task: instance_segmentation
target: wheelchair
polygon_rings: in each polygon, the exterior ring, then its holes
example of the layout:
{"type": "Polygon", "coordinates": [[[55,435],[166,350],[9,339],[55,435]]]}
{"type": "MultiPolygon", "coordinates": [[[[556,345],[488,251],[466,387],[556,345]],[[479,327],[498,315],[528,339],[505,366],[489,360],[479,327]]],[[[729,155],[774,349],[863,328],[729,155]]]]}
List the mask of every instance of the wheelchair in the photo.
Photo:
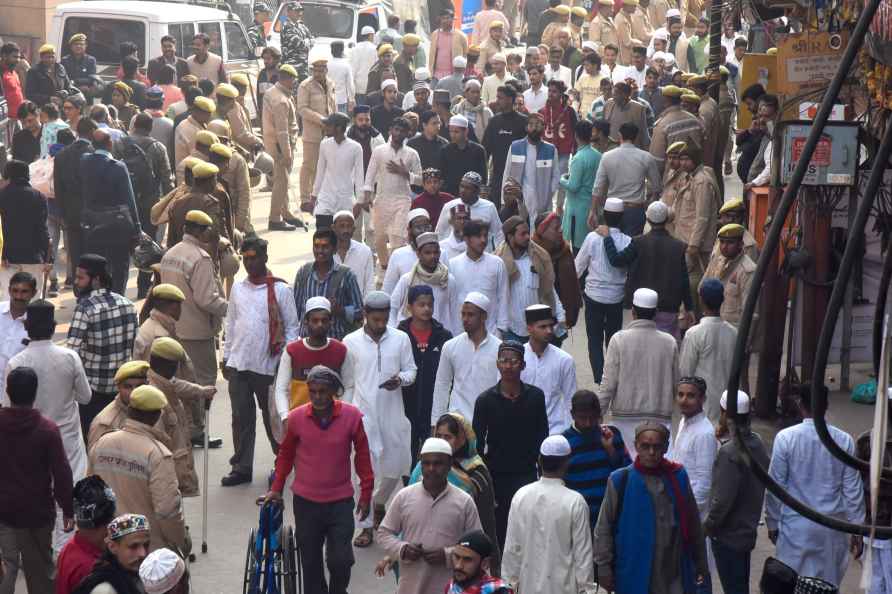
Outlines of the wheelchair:
{"type": "Polygon", "coordinates": [[[295,594],[302,593],[302,581],[301,568],[293,528],[284,524],[284,505],[280,503],[266,503],[261,506],[258,528],[251,530],[248,541],[245,566],[243,594],[295,594]]]}

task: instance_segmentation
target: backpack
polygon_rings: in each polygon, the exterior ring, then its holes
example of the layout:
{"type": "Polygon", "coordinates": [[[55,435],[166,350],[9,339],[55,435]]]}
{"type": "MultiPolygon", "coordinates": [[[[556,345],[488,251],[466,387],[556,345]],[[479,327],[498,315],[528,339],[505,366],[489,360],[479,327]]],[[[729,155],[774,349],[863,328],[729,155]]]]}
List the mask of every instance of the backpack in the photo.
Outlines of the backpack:
{"type": "Polygon", "coordinates": [[[126,137],[122,141],[121,159],[127,167],[137,205],[152,205],[159,196],[158,185],[153,167],[146,153],[133,138],[126,137]]]}

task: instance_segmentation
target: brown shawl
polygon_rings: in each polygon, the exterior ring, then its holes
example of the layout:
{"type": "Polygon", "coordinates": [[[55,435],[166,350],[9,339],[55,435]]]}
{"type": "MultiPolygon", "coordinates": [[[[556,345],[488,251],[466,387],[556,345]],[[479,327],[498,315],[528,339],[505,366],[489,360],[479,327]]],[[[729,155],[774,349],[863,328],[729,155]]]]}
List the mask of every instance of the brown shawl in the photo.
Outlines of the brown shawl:
{"type": "Polygon", "coordinates": [[[560,244],[555,245],[541,237],[540,233],[534,232],[532,245],[534,244],[542,248],[550,255],[556,277],[555,287],[565,311],[567,328],[572,328],[577,322],[582,303],[580,287],[576,273],[575,264],[571,249],[565,240],[561,240],[560,244]]]}
{"type": "MultiPolygon", "coordinates": [[[[555,305],[553,297],[554,293],[551,288],[555,286],[555,279],[554,268],[550,256],[546,250],[531,241],[528,247],[528,251],[532,267],[539,277],[538,295],[539,303],[547,305],[554,309],[555,305]]],[[[510,285],[518,280],[520,273],[514,258],[513,253],[506,240],[500,245],[495,254],[504,261],[510,285]]]]}

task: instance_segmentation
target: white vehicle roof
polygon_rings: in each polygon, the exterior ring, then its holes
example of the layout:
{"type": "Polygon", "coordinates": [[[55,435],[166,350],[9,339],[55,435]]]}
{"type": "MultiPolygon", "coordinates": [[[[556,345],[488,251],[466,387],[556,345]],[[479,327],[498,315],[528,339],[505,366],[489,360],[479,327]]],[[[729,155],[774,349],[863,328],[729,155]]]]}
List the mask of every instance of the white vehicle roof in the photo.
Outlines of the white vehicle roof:
{"type": "Polygon", "coordinates": [[[202,21],[229,20],[229,14],[225,11],[208,7],[176,2],[156,2],[136,0],[89,0],[58,5],[55,10],[56,14],[63,15],[70,13],[99,13],[124,17],[142,17],[153,22],[170,23],[189,21],[202,21]]]}

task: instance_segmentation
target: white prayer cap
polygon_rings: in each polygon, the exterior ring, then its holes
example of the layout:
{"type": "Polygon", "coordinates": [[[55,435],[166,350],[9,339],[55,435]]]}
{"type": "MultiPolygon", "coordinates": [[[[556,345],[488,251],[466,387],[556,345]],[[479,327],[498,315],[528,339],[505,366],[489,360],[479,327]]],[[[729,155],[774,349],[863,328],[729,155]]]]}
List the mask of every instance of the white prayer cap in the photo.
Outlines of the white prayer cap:
{"type": "Polygon", "coordinates": [[[565,457],[571,455],[571,447],[567,439],[562,435],[551,435],[544,440],[540,447],[540,453],[542,456],[555,457],[565,457]]]}
{"type": "Polygon", "coordinates": [[[139,576],[145,590],[146,594],[163,594],[173,589],[184,575],[186,569],[184,561],[174,552],[166,548],[162,548],[154,551],[147,556],[139,567],[139,576]]]}
{"type": "MultiPolygon", "coordinates": [[[[738,390],[737,395],[737,410],[738,414],[748,414],[750,410],[750,398],[744,391],[738,390]]],[[[720,405],[721,409],[727,411],[727,397],[728,393],[726,389],[722,394],[720,400],[720,405]]]]}
{"type": "Polygon", "coordinates": [[[453,61],[453,68],[467,68],[467,59],[463,56],[456,56],[453,61]]]}
{"type": "Polygon", "coordinates": [[[369,35],[375,33],[375,29],[372,27],[367,25],[362,28],[360,33],[362,37],[363,36],[369,35]]]}
{"type": "Polygon", "coordinates": [[[633,305],[643,309],[656,309],[658,302],[658,293],[652,289],[646,288],[638,288],[633,295],[633,305]]]}
{"type": "Polygon", "coordinates": [[[665,56],[665,63],[666,67],[670,67],[674,65],[675,63],[675,57],[672,53],[668,52],[667,52],[665,56]]]}
{"type": "Polygon", "coordinates": [[[589,40],[582,42],[582,48],[585,49],[589,49],[595,51],[597,51],[597,45],[592,41],[587,41],[589,40]]]}
{"type": "Polygon", "coordinates": [[[330,313],[331,311],[331,303],[325,296],[315,296],[309,298],[306,302],[305,309],[305,313],[318,310],[323,310],[330,313]]]}
{"type": "Polygon", "coordinates": [[[488,313],[490,306],[490,301],[488,297],[483,294],[479,292],[470,292],[465,298],[464,302],[473,304],[482,310],[488,313]]]}
{"type": "Polygon", "coordinates": [[[341,210],[337,212],[333,217],[333,221],[337,221],[340,217],[348,217],[351,221],[355,221],[355,218],[353,214],[350,210],[341,210]]]}
{"type": "Polygon", "coordinates": [[[665,15],[667,19],[670,18],[681,18],[681,14],[680,10],[673,8],[668,10],[667,9],[666,15],[665,15]]]}
{"type": "Polygon", "coordinates": [[[430,215],[426,209],[422,208],[416,208],[411,210],[408,214],[407,220],[409,225],[417,218],[422,217],[430,220],[430,215]]]}
{"type": "Polygon", "coordinates": [[[649,222],[656,224],[662,224],[668,219],[669,211],[667,206],[664,202],[657,200],[659,201],[652,202],[648,207],[646,211],[646,217],[649,222]]]}
{"type": "Polygon", "coordinates": [[[607,212],[622,213],[624,210],[624,204],[622,200],[617,198],[607,198],[604,207],[604,211],[607,212]]]}
{"type": "Polygon", "coordinates": [[[665,61],[667,59],[667,55],[666,52],[660,51],[655,51],[651,57],[652,62],[653,61],[657,60],[661,60],[665,61]]]}
{"type": "Polygon", "coordinates": [[[415,70],[414,79],[417,81],[426,81],[431,78],[430,71],[425,67],[420,67],[415,70]]]}
{"type": "Polygon", "coordinates": [[[477,89],[481,89],[482,87],[481,83],[475,78],[469,78],[465,83],[464,88],[467,89],[472,87],[476,87],[477,89]]]}
{"type": "Polygon", "coordinates": [[[376,310],[390,310],[390,298],[388,294],[382,291],[377,291],[372,291],[367,294],[364,300],[364,305],[367,309],[376,310]]]}
{"type": "Polygon", "coordinates": [[[441,438],[428,438],[424,442],[420,451],[420,456],[427,454],[444,454],[449,456],[453,455],[452,449],[448,442],[441,438]]]}
{"type": "Polygon", "coordinates": [[[469,124],[468,119],[464,116],[460,114],[452,116],[449,121],[448,125],[457,127],[462,128],[468,128],[469,124]]]}
{"type": "Polygon", "coordinates": [[[499,52],[495,54],[490,58],[490,63],[496,62],[500,62],[504,63],[508,62],[505,54],[501,52],[499,52]]]}
{"type": "Polygon", "coordinates": [[[397,81],[393,79],[387,79],[381,82],[381,89],[382,91],[391,86],[394,88],[397,88],[397,81]]]}
{"type": "MultiPolygon", "coordinates": [[[[655,31],[652,37],[654,40],[658,40],[667,41],[669,37],[667,29],[659,29],[655,31]]],[[[669,16],[668,13],[675,11],[680,17],[680,13],[675,9],[670,9],[667,13],[667,17],[669,16]]]]}

